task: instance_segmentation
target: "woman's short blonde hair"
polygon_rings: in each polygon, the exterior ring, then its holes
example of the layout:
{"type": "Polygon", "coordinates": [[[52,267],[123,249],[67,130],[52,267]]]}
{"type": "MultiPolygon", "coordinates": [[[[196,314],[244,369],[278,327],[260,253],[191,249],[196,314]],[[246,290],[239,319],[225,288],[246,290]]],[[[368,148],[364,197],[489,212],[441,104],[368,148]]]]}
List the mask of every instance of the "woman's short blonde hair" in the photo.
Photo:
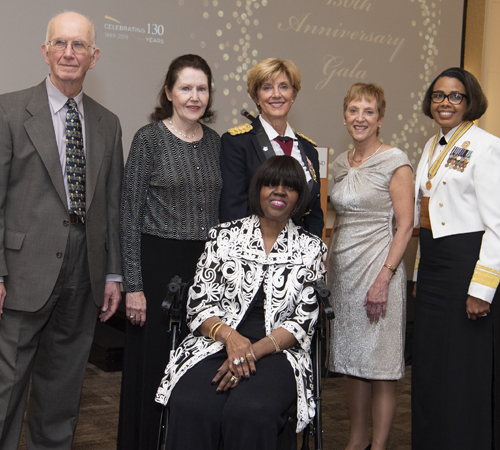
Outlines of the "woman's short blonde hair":
{"type": "Polygon", "coordinates": [[[385,112],[386,104],[384,91],[382,87],[377,84],[373,83],[363,83],[359,82],[352,85],[349,89],[344,99],[343,110],[345,114],[348,107],[349,103],[355,100],[365,99],[369,99],[373,98],[376,100],[377,108],[380,117],[385,117],[385,112]]]}
{"type": "MultiPolygon", "coordinates": [[[[274,81],[279,75],[283,74],[287,76],[294,90],[295,95],[301,90],[301,73],[297,66],[290,60],[275,58],[268,58],[258,63],[249,71],[247,81],[247,91],[251,98],[257,103],[257,91],[265,81],[269,80],[274,81]]],[[[257,104],[259,110],[260,112],[260,108],[257,104]]]]}

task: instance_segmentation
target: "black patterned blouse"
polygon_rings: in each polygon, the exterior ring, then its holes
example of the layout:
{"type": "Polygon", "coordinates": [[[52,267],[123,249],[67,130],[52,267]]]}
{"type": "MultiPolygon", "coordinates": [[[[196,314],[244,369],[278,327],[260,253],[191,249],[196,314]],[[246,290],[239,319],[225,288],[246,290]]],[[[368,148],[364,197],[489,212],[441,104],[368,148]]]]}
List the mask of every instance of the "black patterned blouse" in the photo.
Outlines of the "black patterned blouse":
{"type": "Polygon", "coordinates": [[[143,291],[141,265],[141,233],[169,239],[184,240],[207,240],[209,229],[218,223],[219,200],[222,183],[219,163],[220,149],[220,136],[210,128],[203,125],[203,136],[201,140],[189,143],[176,138],[161,121],[149,124],[139,129],[134,138],[125,168],[123,181],[120,224],[121,230],[121,248],[123,264],[123,287],[126,292],[143,291]]]}

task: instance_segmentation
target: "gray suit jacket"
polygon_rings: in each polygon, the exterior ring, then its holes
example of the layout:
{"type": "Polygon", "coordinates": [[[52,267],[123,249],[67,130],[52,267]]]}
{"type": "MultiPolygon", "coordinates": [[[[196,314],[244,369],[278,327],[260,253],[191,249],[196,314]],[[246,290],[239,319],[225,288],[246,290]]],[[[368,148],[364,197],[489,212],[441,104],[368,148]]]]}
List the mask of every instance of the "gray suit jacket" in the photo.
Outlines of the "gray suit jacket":
{"type": "MultiPolygon", "coordinates": [[[[15,310],[34,312],[47,302],[60,272],[69,232],[67,202],[48,98],[44,81],[37,86],[21,91],[0,95],[0,276],[4,276],[6,292],[5,307],[15,310]]],[[[120,122],[116,116],[84,94],[83,102],[85,113],[86,145],[86,232],[91,285],[96,306],[102,306],[106,273],[121,274],[121,266],[119,240],[119,209],[123,162],[120,122]]]]}

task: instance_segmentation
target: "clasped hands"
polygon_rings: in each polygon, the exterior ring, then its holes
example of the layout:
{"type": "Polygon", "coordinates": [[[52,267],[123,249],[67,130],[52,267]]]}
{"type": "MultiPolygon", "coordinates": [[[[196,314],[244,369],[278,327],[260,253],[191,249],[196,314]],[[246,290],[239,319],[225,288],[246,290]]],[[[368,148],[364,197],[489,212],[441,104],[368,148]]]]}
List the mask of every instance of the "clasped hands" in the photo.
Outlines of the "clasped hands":
{"type": "Polygon", "coordinates": [[[256,373],[256,365],[257,359],[254,352],[253,346],[249,339],[245,338],[234,329],[225,342],[226,349],[228,356],[226,360],[218,370],[216,376],[212,379],[212,384],[219,383],[217,390],[218,393],[236,387],[242,379],[248,379],[256,373]]]}

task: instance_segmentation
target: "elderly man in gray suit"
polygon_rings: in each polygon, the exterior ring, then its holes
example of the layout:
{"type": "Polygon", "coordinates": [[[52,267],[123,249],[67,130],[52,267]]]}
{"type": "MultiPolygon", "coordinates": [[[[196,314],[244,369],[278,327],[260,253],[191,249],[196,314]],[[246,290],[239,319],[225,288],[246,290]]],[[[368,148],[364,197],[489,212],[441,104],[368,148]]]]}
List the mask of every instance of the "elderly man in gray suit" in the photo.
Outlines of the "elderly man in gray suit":
{"type": "Polygon", "coordinates": [[[99,307],[101,322],[114,315],[120,299],[121,266],[119,244],[119,208],[123,161],[120,124],[117,117],[81,92],[86,72],[95,66],[101,52],[95,46],[95,31],[89,20],[71,11],[54,17],[49,24],[42,52],[51,74],[38,86],[0,96],[0,421],[0,450],[17,450],[25,408],[27,449],[70,449],[76,427],[83,379],[99,307]],[[31,376],[31,387],[27,408],[26,403],[31,376]]]}

